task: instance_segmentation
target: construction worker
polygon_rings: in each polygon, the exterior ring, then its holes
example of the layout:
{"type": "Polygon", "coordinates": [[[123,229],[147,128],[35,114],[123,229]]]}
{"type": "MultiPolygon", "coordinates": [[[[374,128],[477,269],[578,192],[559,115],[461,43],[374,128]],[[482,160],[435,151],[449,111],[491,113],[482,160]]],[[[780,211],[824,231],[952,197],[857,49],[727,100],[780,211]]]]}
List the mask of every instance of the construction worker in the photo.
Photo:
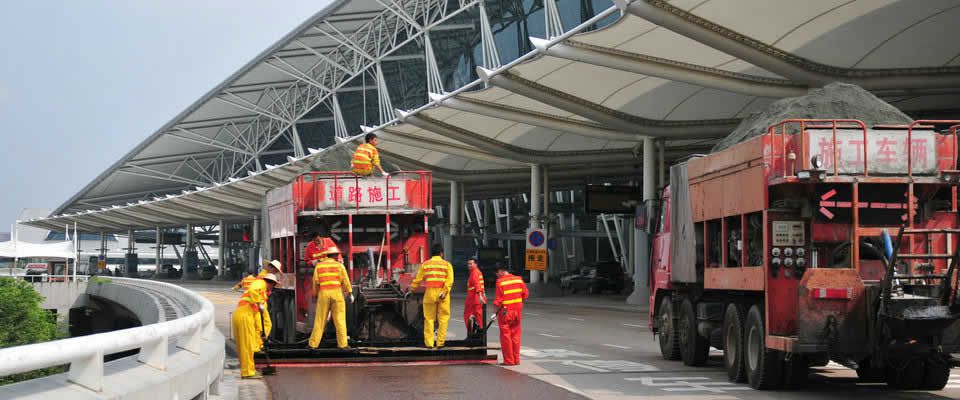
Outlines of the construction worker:
{"type": "Polygon", "coordinates": [[[332,317],[336,331],[337,347],[343,349],[348,348],[348,340],[346,326],[344,292],[354,301],[350,279],[343,264],[337,260],[340,252],[337,246],[331,246],[322,253],[323,257],[315,266],[313,278],[314,291],[317,295],[317,299],[313,329],[308,342],[309,348],[316,349],[322,339],[328,313],[332,313],[332,317]]]}
{"type": "Polygon", "coordinates": [[[494,303],[498,310],[497,316],[500,333],[500,342],[503,358],[503,365],[518,365],[520,348],[521,332],[522,302],[529,297],[528,289],[521,278],[511,274],[503,267],[498,267],[497,273],[496,292],[494,303]]]}
{"type": "Polygon", "coordinates": [[[268,274],[274,274],[278,280],[281,275],[281,270],[282,264],[277,260],[262,260],[262,269],[257,275],[250,274],[246,276],[231,289],[242,292],[247,290],[248,286],[257,279],[261,279],[268,274]]]}
{"type": "Polygon", "coordinates": [[[320,232],[315,232],[312,237],[310,242],[307,245],[304,251],[304,261],[311,267],[315,265],[322,257],[322,252],[331,246],[335,246],[335,243],[331,239],[323,237],[320,232]]]}
{"type": "Polygon", "coordinates": [[[357,175],[367,177],[372,175],[375,167],[385,177],[389,175],[381,168],[379,154],[376,148],[377,142],[377,135],[373,133],[368,133],[365,137],[365,143],[359,145],[354,153],[352,161],[352,172],[357,175]]]}
{"type": "Polygon", "coordinates": [[[267,306],[268,293],[277,283],[277,276],[268,273],[261,279],[257,279],[252,282],[242,296],[232,316],[232,329],[236,344],[241,371],[241,379],[259,379],[263,377],[256,372],[253,356],[254,353],[261,350],[263,345],[263,338],[268,337],[271,331],[272,325],[267,306]]]}
{"type": "Polygon", "coordinates": [[[466,325],[467,333],[471,334],[471,325],[474,323],[482,328],[484,324],[483,311],[483,305],[487,302],[485,294],[485,288],[483,276],[475,258],[471,257],[468,261],[469,275],[467,286],[467,293],[464,308],[464,312],[463,317],[466,325]]]}
{"type": "Polygon", "coordinates": [[[410,285],[410,290],[416,290],[422,282],[425,289],[422,306],[424,317],[424,345],[428,348],[444,346],[450,315],[450,298],[449,293],[453,284],[454,278],[453,269],[450,263],[444,260],[442,246],[436,244],[431,251],[432,257],[421,265],[415,278],[410,285]],[[436,329],[436,340],[434,336],[435,322],[439,324],[436,329]]]}

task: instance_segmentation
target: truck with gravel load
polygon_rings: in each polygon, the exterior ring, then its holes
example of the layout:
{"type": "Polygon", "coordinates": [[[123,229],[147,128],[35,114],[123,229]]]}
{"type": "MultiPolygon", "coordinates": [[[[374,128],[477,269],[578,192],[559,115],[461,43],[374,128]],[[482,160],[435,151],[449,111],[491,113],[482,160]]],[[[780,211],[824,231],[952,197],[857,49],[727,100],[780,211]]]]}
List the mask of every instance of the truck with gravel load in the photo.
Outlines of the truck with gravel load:
{"type": "Polygon", "coordinates": [[[694,366],[705,364],[711,346],[723,350],[723,364],[732,382],[748,382],[755,390],[802,386],[814,366],[824,366],[831,360],[855,369],[861,381],[885,382],[898,389],[941,390],[948,381],[954,353],[960,351],[960,297],[957,289],[960,228],[958,209],[957,127],[960,121],[918,121],[903,125],[870,126],[856,119],[792,119],[770,126],[765,133],[705,156],[695,158],[671,167],[669,185],[662,190],[652,237],[649,324],[659,341],[662,357],[694,366]]]}

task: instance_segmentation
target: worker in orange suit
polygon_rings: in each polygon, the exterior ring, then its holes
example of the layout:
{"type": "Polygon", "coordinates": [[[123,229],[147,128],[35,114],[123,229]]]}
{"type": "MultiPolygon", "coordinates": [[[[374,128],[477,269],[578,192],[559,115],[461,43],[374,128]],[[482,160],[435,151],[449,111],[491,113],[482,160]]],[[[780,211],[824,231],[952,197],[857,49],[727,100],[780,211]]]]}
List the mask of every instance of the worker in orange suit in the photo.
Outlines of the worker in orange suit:
{"type": "Polygon", "coordinates": [[[313,329],[310,336],[308,344],[310,348],[315,349],[319,346],[326,325],[328,313],[331,313],[336,331],[337,347],[343,349],[348,348],[348,340],[345,313],[345,305],[344,292],[348,295],[352,303],[354,301],[350,279],[343,264],[336,259],[340,252],[337,246],[332,246],[323,251],[323,258],[315,265],[313,279],[314,291],[317,295],[317,299],[313,329]]]}
{"type": "Polygon", "coordinates": [[[277,277],[278,281],[280,280],[282,264],[277,260],[263,260],[262,265],[263,267],[257,275],[250,274],[245,277],[232,288],[233,290],[238,291],[245,292],[251,283],[258,279],[262,279],[266,274],[273,274],[277,277]]]}
{"type": "Polygon", "coordinates": [[[232,330],[237,349],[241,372],[241,379],[259,379],[263,377],[256,372],[253,356],[254,353],[261,350],[263,345],[263,338],[268,337],[271,331],[272,325],[267,306],[268,293],[277,283],[277,276],[268,273],[261,279],[257,279],[252,282],[242,296],[232,316],[232,330]]]}
{"type": "Polygon", "coordinates": [[[410,290],[416,290],[422,283],[425,288],[422,307],[424,316],[424,344],[426,348],[444,347],[450,315],[450,292],[454,279],[453,269],[451,264],[443,259],[442,245],[435,245],[431,252],[432,257],[421,265],[415,277],[410,286],[410,290]],[[436,325],[436,335],[434,330],[436,325]]]}
{"type": "Polygon", "coordinates": [[[352,161],[352,172],[357,175],[366,177],[372,175],[375,167],[380,172],[382,176],[389,176],[382,168],[380,164],[380,160],[378,151],[376,147],[377,143],[377,135],[373,133],[368,133],[365,137],[365,143],[359,145],[354,153],[352,161]]]}
{"type": "Polygon", "coordinates": [[[336,246],[332,239],[322,236],[321,232],[317,232],[312,235],[311,241],[307,245],[304,251],[304,260],[309,266],[313,266],[322,258],[322,254],[324,250],[332,246],[336,246]]]}
{"type": "Polygon", "coordinates": [[[503,365],[518,365],[521,339],[521,331],[522,304],[529,296],[528,289],[520,277],[510,274],[504,267],[500,267],[497,272],[496,293],[494,304],[498,310],[497,316],[500,333],[500,342],[503,358],[503,365]]]}
{"type": "Polygon", "coordinates": [[[485,288],[483,276],[475,258],[468,259],[469,276],[467,286],[467,291],[463,316],[468,334],[471,334],[471,325],[474,323],[482,328],[484,324],[483,309],[483,305],[487,302],[485,294],[485,288]]]}

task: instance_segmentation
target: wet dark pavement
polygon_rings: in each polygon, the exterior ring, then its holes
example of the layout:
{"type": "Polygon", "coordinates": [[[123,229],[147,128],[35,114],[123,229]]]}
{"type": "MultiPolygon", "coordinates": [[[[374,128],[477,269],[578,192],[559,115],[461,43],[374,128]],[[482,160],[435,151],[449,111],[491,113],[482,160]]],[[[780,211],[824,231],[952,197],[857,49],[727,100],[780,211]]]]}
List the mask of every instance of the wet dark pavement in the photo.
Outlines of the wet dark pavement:
{"type": "Polygon", "coordinates": [[[542,400],[587,399],[571,392],[517,372],[491,365],[430,365],[408,366],[279,368],[277,375],[266,377],[273,399],[316,399],[321,398],[344,399],[388,399],[392,400],[421,399],[515,399],[542,400]]]}

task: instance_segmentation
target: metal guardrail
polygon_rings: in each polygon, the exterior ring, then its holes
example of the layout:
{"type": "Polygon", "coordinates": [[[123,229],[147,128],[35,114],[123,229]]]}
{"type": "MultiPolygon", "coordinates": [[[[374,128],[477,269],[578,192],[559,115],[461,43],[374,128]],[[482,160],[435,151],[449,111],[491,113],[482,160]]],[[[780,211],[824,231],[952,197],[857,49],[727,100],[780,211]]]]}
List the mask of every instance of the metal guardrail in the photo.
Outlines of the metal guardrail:
{"type": "Polygon", "coordinates": [[[74,338],[0,349],[0,376],[4,376],[61,365],[69,365],[68,381],[98,392],[102,391],[104,378],[104,355],[139,349],[138,361],[148,367],[161,371],[166,370],[170,339],[176,338],[176,348],[198,354],[205,343],[213,338],[216,329],[214,323],[214,306],[209,300],[191,291],[169,283],[131,278],[110,277],[110,284],[120,284],[140,287],[164,294],[181,302],[191,312],[186,317],[138,327],[74,338]]]}

